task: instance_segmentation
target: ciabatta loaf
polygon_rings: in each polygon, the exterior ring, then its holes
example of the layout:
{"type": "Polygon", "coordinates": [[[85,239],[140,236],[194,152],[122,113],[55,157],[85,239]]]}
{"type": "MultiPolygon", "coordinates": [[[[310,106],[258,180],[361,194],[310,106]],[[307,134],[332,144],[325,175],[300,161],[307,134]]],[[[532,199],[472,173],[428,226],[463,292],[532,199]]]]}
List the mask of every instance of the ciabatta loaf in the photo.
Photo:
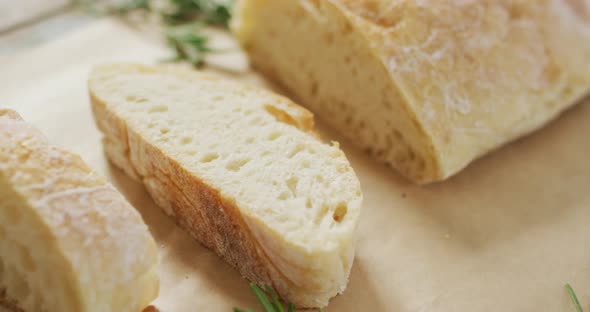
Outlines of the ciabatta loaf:
{"type": "Polygon", "coordinates": [[[312,134],[313,120],[309,112],[286,99],[266,91],[229,82],[189,70],[133,65],[107,65],[96,68],[91,74],[89,84],[93,111],[98,127],[104,134],[104,146],[111,161],[144,184],[158,205],[201,243],[212,249],[249,279],[261,285],[270,285],[285,299],[301,307],[315,307],[327,305],[329,299],[344,290],[354,256],[354,239],[362,198],[359,182],[347,159],[336,143],[330,145],[322,143],[312,134]]]}
{"type": "Polygon", "coordinates": [[[155,272],[157,257],[156,245],[137,211],[109,184],[101,177],[95,173],[76,155],[50,145],[41,133],[25,122],[13,111],[0,109],[0,295],[5,296],[0,301],[28,312],[46,311],[51,312],[139,312],[157,296],[159,282],[155,272]]]}
{"type": "Polygon", "coordinates": [[[313,110],[359,145],[415,182],[424,183],[442,180],[458,172],[476,158],[497,147],[541,127],[590,91],[590,0],[320,0],[238,0],[232,28],[247,51],[255,67],[281,83],[313,110]]]}

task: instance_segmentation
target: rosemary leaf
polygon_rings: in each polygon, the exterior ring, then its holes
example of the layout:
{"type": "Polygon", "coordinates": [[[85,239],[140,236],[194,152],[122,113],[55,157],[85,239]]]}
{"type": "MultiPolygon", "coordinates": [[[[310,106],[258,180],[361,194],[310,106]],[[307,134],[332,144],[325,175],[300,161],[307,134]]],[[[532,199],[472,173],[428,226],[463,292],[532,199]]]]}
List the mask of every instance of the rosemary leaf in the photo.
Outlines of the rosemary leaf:
{"type": "Polygon", "coordinates": [[[178,24],[193,20],[198,20],[203,21],[210,25],[227,26],[231,16],[231,7],[234,1],[224,0],[169,0],[169,5],[161,14],[164,21],[168,24],[178,24]]]}
{"type": "Polygon", "coordinates": [[[270,286],[266,285],[265,288],[266,291],[270,296],[273,301],[272,300],[272,304],[274,307],[276,312],[284,312],[284,309],[277,295],[270,286]]]}
{"type": "Polygon", "coordinates": [[[209,49],[209,38],[203,32],[204,26],[214,26],[227,28],[231,15],[231,10],[234,0],[167,0],[162,8],[156,8],[155,0],[127,0],[120,4],[114,5],[105,5],[95,0],[77,0],[80,5],[90,12],[103,15],[108,14],[123,16],[138,11],[143,11],[161,16],[161,20],[165,30],[164,34],[169,44],[175,53],[174,57],[166,60],[167,62],[185,60],[196,66],[202,66],[205,62],[205,56],[210,53],[220,53],[224,51],[209,49]]]}
{"type": "Polygon", "coordinates": [[[268,299],[263,291],[255,283],[251,283],[250,286],[260,303],[264,309],[265,312],[276,312],[273,306],[268,300],[268,299]]]}
{"type": "Polygon", "coordinates": [[[166,38],[170,45],[175,51],[176,55],[173,59],[180,60],[184,59],[196,66],[203,66],[205,54],[211,51],[207,44],[208,42],[208,37],[204,36],[201,32],[204,25],[200,22],[193,22],[193,23],[175,26],[171,26],[166,29],[165,34],[166,38]]]}
{"type": "Polygon", "coordinates": [[[582,308],[574,291],[571,285],[569,283],[565,285],[565,287],[575,307],[577,312],[583,312],[582,308]]]}

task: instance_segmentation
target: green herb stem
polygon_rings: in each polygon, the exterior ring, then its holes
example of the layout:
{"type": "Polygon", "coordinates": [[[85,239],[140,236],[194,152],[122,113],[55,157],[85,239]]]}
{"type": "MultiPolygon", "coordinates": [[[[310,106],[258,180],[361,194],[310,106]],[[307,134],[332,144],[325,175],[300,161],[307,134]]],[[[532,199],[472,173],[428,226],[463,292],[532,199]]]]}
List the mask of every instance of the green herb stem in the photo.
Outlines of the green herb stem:
{"type": "Polygon", "coordinates": [[[569,283],[565,285],[565,287],[575,307],[577,312],[583,312],[583,310],[575,293],[571,285],[569,283]]]}
{"type": "Polygon", "coordinates": [[[254,283],[251,283],[250,286],[260,303],[264,309],[265,312],[277,312],[274,307],[268,300],[265,293],[254,283]]]}
{"type": "Polygon", "coordinates": [[[144,11],[159,15],[165,28],[164,36],[176,54],[166,61],[174,61],[185,60],[196,66],[204,66],[206,54],[223,52],[209,48],[209,37],[203,33],[204,26],[216,26],[226,28],[231,17],[231,9],[234,0],[170,0],[161,8],[157,10],[153,4],[154,0],[128,0],[119,5],[103,7],[93,0],[78,0],[78,3],[89,11],[96,14],[109,14],[123,16],[136,11],[144,11]]]}

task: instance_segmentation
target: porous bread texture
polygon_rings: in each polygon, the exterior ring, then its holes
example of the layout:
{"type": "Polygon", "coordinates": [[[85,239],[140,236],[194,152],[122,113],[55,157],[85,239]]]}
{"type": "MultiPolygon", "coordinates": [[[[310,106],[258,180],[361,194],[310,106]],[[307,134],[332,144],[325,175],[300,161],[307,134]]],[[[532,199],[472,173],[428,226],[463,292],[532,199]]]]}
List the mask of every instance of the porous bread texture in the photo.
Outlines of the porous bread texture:
{"type": "Polygon", "coordinates": [[[313,115],[286,99],[266,91],[222,80],[218,78],[184,69],[115,64],[98,67],[91,74],[89,84],[94,115],[99,129],[105,134],[104,144],[107,155],[113,163],[144,184],[158,205],[196,239],[213,250],[250,280],[262,285],[273,286],[282,298],[301,307],[327,306],[329,299],[345,289],[354,255],[354,239],[362,198],[359,181],[345,156],[336,143],[330,145],[320,142],[313,134],[313,115]]]}
{"type": "Polygon", "coordinates": [[[114,188],[95,173],[76,155],[50,145],[41,133],[25,122],[13,111],[0,108],[0,286],[3,304],[9,304],[9,308],[27,311],[52,312],[120,311],[139,312],[157,296],[159,284],[155,271],[157,260],[156,245],[141,217],[114,188]]]}
{"type": "Polygon", "coordinates": [[[461,170],[476,158],[499,146],[539,128],[588,93],[590,89],[590,0],[540,0],[536,1],[488,0],[396,0],[239,0],[235,9],[232,29],[250,56],[254,67],[281,83],[304,104],[377,158],[389,164],[414,182],[427,183],[445,179],[461,170]]]}

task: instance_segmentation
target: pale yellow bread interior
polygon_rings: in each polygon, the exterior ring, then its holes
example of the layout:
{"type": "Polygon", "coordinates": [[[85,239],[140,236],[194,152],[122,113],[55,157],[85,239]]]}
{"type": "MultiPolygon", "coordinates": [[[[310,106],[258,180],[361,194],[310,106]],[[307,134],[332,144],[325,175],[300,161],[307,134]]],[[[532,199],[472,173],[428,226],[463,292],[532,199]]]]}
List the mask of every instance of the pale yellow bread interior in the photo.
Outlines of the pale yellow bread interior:
{"type": "Polygon", "coordinates": [[[325,306],[330,298],[343,291],[347,282],[354,255],[354,235],[359,216],[362,197],[359,181],[345,156],[336,143],[324,144],[313,133],[313,117],[308,111],[271,92],[226,81],[216,77],[185,69],[136,65],[104,65],[96,68],[91,74],[89,84],[95,117],[99,128],[105,135],[105,149],[110,160],[145,185],[160,206],[199,241],[215,251],[250,280],[273,286],[283,298],[301,307],[325,306]]]}
{"type": "Polygon", "coordinates": [[[282,84],[305,105],[374,156],[389,164],[414,182],[427,183],[448,178],[485,153],[541,127],[579,100],[590,91],[590,0],[491,1],[483,0],[453,1],[421,0],[238,0],[231,28],[250,56],[254,67],[282,84]]]}

